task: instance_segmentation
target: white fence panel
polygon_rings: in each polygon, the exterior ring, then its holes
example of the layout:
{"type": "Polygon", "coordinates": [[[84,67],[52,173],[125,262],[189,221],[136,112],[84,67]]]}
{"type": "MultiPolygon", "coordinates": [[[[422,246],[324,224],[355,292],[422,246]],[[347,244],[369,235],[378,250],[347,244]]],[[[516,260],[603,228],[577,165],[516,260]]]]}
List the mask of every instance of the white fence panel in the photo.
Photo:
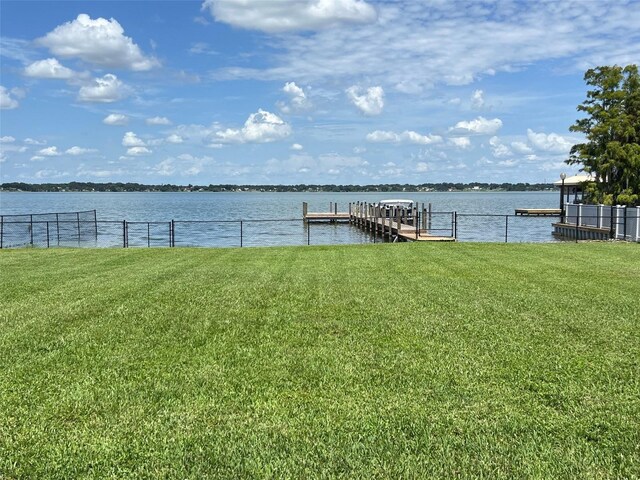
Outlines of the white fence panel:
{"type": "Polygon", "coordinates": [[[575,225],[577,221],[578,226],[587,226],[599,228],[610,229],[613,223],[614,238],[640,242],[640,207],[611,206],[599,205],[565,204],[565,223],[575,225]]]}

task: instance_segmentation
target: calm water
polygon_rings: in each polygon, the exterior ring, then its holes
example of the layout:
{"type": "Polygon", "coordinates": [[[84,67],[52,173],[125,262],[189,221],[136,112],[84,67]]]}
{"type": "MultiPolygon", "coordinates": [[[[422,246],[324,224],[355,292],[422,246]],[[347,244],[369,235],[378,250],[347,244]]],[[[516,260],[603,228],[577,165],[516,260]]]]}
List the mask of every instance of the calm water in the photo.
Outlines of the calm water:
{"type": "MultiPolygon", "coordinates": [[[[434,213],[433,229],[443,229],[440,233],[449,235],[451,231],[451,212],[458,211],[458,238],[462,241],[504,241],[506,228],[509,241],[553,241],[551,225],[554,217],[510,217],[505,225],[505,217],[469,216],[464,214],[501,215],[514,215],[514,208],[558,208],[558,192],[494,192],[398,193],[211,193],[48,193],[1,192],[0,197],[0,211],[2,215],[96,210],[98,221],[158,222],[155,234],[145,226],[132,226],[132,236],[146,244],[148,236],[162,244],[167,222],[171,220],[190,221],[214,220],[218,221],[243,220],[243,245],[295,244],[308,243],[358,243],[372,241],[369,235],[346,225],[314,224],[308,233],[301,221],[303,200],[309,203],[309,211],[328,211],[330,202],[337,202],[339,210],[347,211],[349,202],[359,201],[374,202],[388,198],[407,198],[426,205],[431,202],[434,213]],[[284,219],[297,220],[267,224],[248,220],[284,219]]],[[[194,236],[212,245],[234,245],[239,242],[239,222],[226,224],[181,224],[177,244],[189,244],[194,236]],[[212,240],[216,236],[223,238],[222,243],[212,240]]]]}

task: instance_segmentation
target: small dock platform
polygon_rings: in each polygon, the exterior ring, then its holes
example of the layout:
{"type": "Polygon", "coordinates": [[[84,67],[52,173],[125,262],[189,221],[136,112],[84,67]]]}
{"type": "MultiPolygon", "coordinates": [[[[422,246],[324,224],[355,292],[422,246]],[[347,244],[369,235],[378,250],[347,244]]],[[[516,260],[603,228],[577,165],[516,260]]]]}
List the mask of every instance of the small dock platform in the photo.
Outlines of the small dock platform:
{"type": "Polygon", "coordinates": [[[559,216],[563,213],[561,209],[535,208],[516,208],[515,211],[515,215],[526,216],[559,216]]]}
{"type": "Polygon", "coordinates": [[[349,212],[338,212],[337,203],[330,202],[329,211],[323,212],[308,212],[308,204],[303,201],[303,218],[304,222],[323,222],[327,221],[331,223],[342,222],[350,222],[350,216],[349,212]]]}

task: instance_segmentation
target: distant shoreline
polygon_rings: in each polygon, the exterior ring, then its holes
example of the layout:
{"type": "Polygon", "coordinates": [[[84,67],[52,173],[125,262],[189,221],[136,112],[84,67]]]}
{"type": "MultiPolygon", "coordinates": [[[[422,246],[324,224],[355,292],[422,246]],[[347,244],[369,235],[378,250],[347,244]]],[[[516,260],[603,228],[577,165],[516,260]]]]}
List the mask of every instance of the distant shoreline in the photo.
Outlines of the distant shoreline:
{"type": "Polygon", "coordinates": [[[485,183],[481,182],[463,183],[452,183],[448,182],[416,184],[338,185],[327,184],[323,185],[232,185],[228,184],[208,185],[148,185],[136,183],[103,183],[81,182],[34,184],[18,182],[1,183],[0,191],[5,192],[161,192],[261,192],[269,193],[300,192],[334,192],[339,193],[362,192],[496,192],[502,191],[506,192],[515,191],[521,192],[554,191],[554,184],[546,183],[485,183]]]}

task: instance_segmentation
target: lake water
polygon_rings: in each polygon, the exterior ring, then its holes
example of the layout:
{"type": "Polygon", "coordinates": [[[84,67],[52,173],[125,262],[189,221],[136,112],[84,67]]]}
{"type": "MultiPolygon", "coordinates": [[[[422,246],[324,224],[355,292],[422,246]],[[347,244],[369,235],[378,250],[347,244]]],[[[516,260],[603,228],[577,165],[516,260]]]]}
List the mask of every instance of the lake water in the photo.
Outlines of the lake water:
{"type": "Polygon", "coordinates": [[[452,225],[450,212],[458,212],[458,240],[463,241],[503,241],[507,232],[509,242],[553,242],[551,222],[558,220],[553,217],[512,217],[505,219],[504,215],[513,215],[516,208],[557,208],[559,203],[558,192],[486,192],[374,193],[309,193],[215,192],[137,193],[52,193],[0,192],[0,214],[5,215],[96,210],[98,223],[106,230],[113,230],[114,242],[106,241],[106,245],[119,245],[121,235],[118,230],[120,222],[158,222],[151,225],[132,224],[128,233],[133,237],[133,244],[164,245],[168,224],[172,219],[179,222],[176,227],[176,245],[239,246],[241,227],[243,245],[360,243],[374,241],[370,235],[344,224],[313,224],[308,232],[302,221],[302,201],[309,203],[309,211],[328,211],[330,202],[337,202],[339,211],[347,211],[349,202],[374,202],[388,198],[404,198],[431,205],[434,212],[433,221],[434,234],[450,235],[452,225]],[[262,220],[283,220],[279,222],[262,222],[262,220]],[[213,221],[209,224],[197,223],[200,221],[213,221]],[[108,222],[115,222],[111,229],[108,222]]]}

